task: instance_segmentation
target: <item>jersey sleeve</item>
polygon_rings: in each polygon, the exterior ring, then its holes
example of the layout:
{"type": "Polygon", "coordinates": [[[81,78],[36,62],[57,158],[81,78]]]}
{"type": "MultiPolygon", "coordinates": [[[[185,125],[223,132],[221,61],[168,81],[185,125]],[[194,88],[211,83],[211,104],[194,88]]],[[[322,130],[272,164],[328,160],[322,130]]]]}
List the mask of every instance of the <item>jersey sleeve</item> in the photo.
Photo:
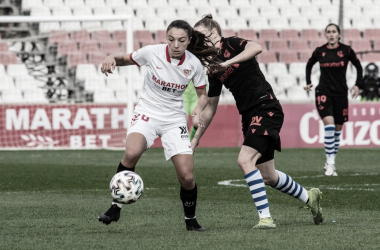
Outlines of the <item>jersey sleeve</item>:
{"type": "Polygon", "coordinates": [[[350,60],[355,67],[357,71],[357,77],[355,85],[359,87],[360,88],[362,83],[363,77],[363,70],[360,61],[357,56],[353,49],[351,48],[349,48],[348,54],[349,62],[350,60]]]}
{"type": "Polygon", "coordinates": [[[317,55],[317,50],[316,48],[314,52],[313,50],[312,56],[309,59],[306,66],[306,83],[307,85],[311,84],[311,73],[313,65],[317,62],[317,58],[316,53],[317,55]]]}
{"type": "Polygon", "coordinates": [[[194,85],[195,89],[199,89],[206,88],[206,83],[205,73],[204,75],[202,64],[198,61],[197,65],[196,66],[196,73],[194,75],[192,80],[194,85]]]}
{"type": "Polygon", "coordinates": [[[149,64],[149,63],[153,57],[154,53],[155,46],[149,45],[151,46],[146,46],[130,54],[130,58],[138,67],[143,66],[149,64]]]}
{"type": "Polygon", "coordinates": [[[240,53],[244,50],[246,45],[249,41],[242,38],[236,37],[229,37],[227,40],[226,38],[227,46],[234,50],[238,53],[240,53]]]}
{"type": "Polygon", "coordinates": [[[212,75],[208,75],[209,86],[208,97],[214,97],[219,96],[221,95],[222,87],[223,86],[222,82],[218,79],[216,74],[212,75]]]}

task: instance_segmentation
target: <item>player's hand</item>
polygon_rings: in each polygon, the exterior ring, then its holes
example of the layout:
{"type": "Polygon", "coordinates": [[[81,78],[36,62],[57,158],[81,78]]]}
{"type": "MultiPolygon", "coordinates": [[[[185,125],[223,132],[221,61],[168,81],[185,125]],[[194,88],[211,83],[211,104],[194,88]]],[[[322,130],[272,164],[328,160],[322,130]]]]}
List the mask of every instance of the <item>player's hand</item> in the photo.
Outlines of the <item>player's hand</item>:
{"type": "Polygon", "coordinates": [[[355,99],[356,99],[359,94],[359,90],[358,86],[354,85],[351,89],[350,91],[351,91],[352,98],[355,99]]]}
{"type": "Polygon", "coordinates": [[[313,86],[313,84],[309,84],[303,88],[305,89],[304,90],[308,91],[312,91],[311,90],[313,86]]]}
{"type": "Polygon", "coordinates": [[[193,153],[194,155],[197,145],[198,147],[199,142],[200,141],[196,138],[193,138],[192,142],[191,140],[191,145],[193,153]]]}
{"type": "Polygon", "coordinates": [[[224,71],[230,66],[227,62],[223,62],[223,63],[215,65],[212,65],[209,70],[209,72],[213,73],[213,74],[224,71]]]}
{"type": "Polygon", "coordinates": [[[102,64],[101,68],[101,72],[107,76],[109,75],[107,74],[112,74],[116,67],[116,62],[113,56],[107,56],[103,63],[102,64]]]}

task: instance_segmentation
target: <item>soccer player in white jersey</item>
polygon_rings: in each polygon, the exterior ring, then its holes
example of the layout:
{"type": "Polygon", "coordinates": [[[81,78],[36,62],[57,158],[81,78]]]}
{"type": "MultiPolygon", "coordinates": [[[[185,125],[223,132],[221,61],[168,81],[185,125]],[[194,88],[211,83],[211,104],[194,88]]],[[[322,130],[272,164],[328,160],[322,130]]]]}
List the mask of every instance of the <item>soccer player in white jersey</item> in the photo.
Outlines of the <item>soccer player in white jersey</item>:
{"type": "MultiPolygon", "coordinates": [[[[129,65],[146,66],[147,70],[138,103],[135,108],[131,126],[127,133],[125,154],[117,169],[117,173],[125,170],[134,171],[137,163],[144,151],[152,145],[157,136],[161,137],[166,159],[173,162],[181,186],[180,195],[183,204],[186,228],[190,231],[205,231],[203,227],[198,224],[195,214],[197,195],[197,188],[193,174],[193,153],[187,129],[186,114],[183,108],[183,93],[192,80],[198,96],[198,103],[193,112],[195,116],[199,115],[207,103],[206,88],[206,80],[202,70],[202,65],[211,65],[217,63],[217,51],[214,47],[205,45],[207,40],[204,34],[193,30],[187,22],[182,20],[175,20],[167,28],[167,44],[151,45],[140,49],[130,54],[121,56],[108,56],[102,65],[101,70],[105,75],[112,73],[116,66],[125,66],[129,65]]],[[[113,221],[117,221],[120,217],[121,205],[114,200],[109,210],[98,217],[98,220],[108,225],[113,221]]]]}

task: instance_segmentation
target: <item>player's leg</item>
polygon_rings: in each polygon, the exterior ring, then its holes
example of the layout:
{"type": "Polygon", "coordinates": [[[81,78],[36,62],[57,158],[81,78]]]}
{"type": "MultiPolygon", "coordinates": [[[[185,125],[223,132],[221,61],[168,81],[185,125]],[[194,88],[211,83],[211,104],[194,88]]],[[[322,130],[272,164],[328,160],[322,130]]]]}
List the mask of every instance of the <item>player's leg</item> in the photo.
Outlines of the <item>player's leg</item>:
{"type": "Polygon", "coordinates": [[[326,162],[324,167],[325,171],[325,175],[332,176],[335,170],[335,159],[334,155],[335,141],[334,137],[335,129],[334,113],[333,104],[333,98],[325,95],[316,93],[316,98],[315,103],[320,116],[324,124],[324,145],[326,158],[326,162]]]}
{"type": "Polygon", "coordinates": [[[308,191],[303,187],[292,179],[289,175],[275,169],[274,160],[274,148],[269,147],[267,151],[259,160],[256,166],[260,171],[263,177],[265,184],[269,185],[278,190],[295,198],[300,200],[305,203],[312,213],[314,222],[317,226],[323,222],[322,209],[320,206],[321,193],[318,188],[313,188],[308,191]]]}
{"type": "MultiPolygon", "coordinates": [[[[239,154],[238,160],[238,164],[244,174],[244,178],[246,181],[250,190],[250,192],[254,202],[260,218],[259,223],[253,228],[258,229],[276,228],[276,226],[273,221],[270,214],[268,201],[264,181],[260,172],[256,167],[255,164],[257,160],[262,155],[254,148],[249,146],[243,145],[239,154]]],[[[249,144],[246,136],[245,144],[249,144]]]]}
{"type": "MultiPolygon", "coordinates": [[[[129,130],[127,135],[126,142],[126,147],[124,155],[122,160],[119,164],[117,169],[117,173],[127,170],[135,172],[134,171],[137,163],[144,151],[152,145],[156,136],[154,125],[154,121],[150,120],[145,115],[143,121],[141,118],[141,114],[136,120],[129,130]]],[[[98,216],[98,220],[103,223],[107,225],[114,221],[116,222],[120,217],[120,212],[123,205],[114,200],[113,200],[110,208],[104,213],[98,216]]]]}
{"type": "Polygon", "coordinates": [[[180,189],[180,197],[183,206],[185,218],[186,229],[190,231],[202,231],[206,230],[197,222],[195,211],[196,213],[197,197],[197,186],[194,179],[193,171],[194,167],[193,154],[187,130],[182,129],[187,126],[184,122],[180,122],[177,126],[165,129],[162,134],[161,139],[163,144],[166,160],[170,160],[173,162],[181,188],[180,189]]]}
{"type": "MultiPolygon", "coordinates": [[[[197,117],[192,117],[192,126],[190,130],[190,142],[193,139],[196,133],[198,126],[197,127],[198,121],[197,117]]],[[[195,94],[192,98],[190,105],[190,107],[191,113],[195,108],[197,104],[198,100],[198,99],[196,95],[195,94]]]]}

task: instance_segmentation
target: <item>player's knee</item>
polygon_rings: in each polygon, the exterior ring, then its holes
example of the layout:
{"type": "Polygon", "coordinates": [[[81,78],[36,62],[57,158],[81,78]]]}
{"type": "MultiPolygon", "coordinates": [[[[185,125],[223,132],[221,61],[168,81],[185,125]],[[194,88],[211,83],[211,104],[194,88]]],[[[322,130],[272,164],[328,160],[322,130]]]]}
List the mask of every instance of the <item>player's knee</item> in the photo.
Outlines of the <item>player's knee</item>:
{"type": "Polygon", "coordinates": [[[179,181],[182,187],[187,188],[187,187],[191,187],[193,185],[194,181],[194,179],[193,174],[184,174],[179,176],[178,177],[179,181]]]}
{"type": "Polygon", "coordinates": [[[250,158],[247,157],[243,155],[239,155],[237,162],[240,167],[242,168],[250,164],[250,158]]]}
{"type": "Polygon", "coordinates": [[[133,150],[126,150],[124,155],[124,159],[129,162],[133,162],[137,161],[140,157],[140,152],[137,151],[132,149],[133,150]]]}

